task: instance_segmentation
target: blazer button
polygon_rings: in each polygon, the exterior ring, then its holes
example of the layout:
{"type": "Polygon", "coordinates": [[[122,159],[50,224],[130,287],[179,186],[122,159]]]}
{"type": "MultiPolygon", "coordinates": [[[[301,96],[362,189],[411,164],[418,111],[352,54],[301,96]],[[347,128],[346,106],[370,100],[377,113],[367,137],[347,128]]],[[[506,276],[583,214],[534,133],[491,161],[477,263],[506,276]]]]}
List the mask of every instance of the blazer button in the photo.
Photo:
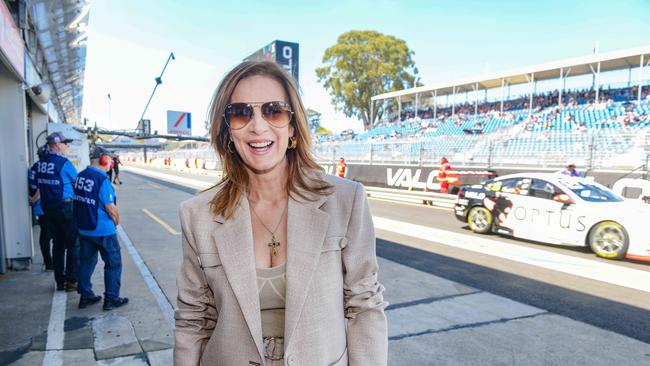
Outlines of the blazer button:
{"type": "Polygon", "coordinates": [[[296,365],[296,357],[294,355],[290,355],[288,358],[288,364],[292,366],[296,365]]]}

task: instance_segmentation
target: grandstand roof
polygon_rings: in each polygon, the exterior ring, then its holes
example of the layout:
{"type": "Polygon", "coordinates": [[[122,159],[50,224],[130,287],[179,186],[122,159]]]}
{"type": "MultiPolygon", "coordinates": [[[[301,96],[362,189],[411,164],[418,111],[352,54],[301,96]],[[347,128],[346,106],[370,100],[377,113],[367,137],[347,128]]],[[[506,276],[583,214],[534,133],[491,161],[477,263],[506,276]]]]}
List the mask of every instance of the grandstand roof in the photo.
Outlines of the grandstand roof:
{"type": "Polygon", "coordinates": [[[479,89],[488,89],[502,87],[502,81],[512,85],[529,83],[530,74],[534,74],[534,80],[542,80],[559,79],[561,70],[565,73],[569,72],[569,77],[595,73],[598,64],[600,61],[600,72],[620,70],[640,66],[641,56],[643,56],[644,67],[650,65],[650,45],[646,46],[561,60],[500,72],[495,72],[451,81],[439,82],[424,86],[396,91],[373,96],[372,101],[400,97],[403,102],[415,99],[415,94],[436,91],[438,96],[450,94],[456,93],[474,90],[477,82],[479,89]]]}

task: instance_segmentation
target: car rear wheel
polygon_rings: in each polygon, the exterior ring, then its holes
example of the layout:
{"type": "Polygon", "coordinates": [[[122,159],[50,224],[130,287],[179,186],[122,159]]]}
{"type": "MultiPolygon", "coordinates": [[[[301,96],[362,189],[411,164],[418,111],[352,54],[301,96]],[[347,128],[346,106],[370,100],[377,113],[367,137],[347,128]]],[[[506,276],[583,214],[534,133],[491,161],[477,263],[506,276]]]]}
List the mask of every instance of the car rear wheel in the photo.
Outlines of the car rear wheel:
{"type": "Polygon", "coordinates": [[[589,244],[593,252],[600,257],[611,259],[623,259],[629,247],[629,238],[625,229],[619,224],[613,221],[604,221],[599,223],[592,228],[588,237],[589,244]]]}
{"type": "Polygon", "coordinates": [[[486,234],[491,232],[492,226],[492,213],[484,207],[478,206],[471,209],[468,215],[468,222],[470,229],[474,232],[482,234],[486,234]]]}

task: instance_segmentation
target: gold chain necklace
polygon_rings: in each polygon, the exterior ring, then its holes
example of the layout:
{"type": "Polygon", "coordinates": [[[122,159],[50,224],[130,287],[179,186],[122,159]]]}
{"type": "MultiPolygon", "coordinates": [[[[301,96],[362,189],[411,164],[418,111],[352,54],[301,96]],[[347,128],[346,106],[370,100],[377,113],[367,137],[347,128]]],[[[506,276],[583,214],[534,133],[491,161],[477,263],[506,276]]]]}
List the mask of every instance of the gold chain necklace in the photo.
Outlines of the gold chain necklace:
{"type": "Polygon", "coordinates": [[[263,226],[268,232],[272,234],[271,241],[266,245],[272,248],[272,255],[277,257],[278,253],[277,249],[282,243],[276,239],[275,234],[286,213],[288,208],[288,203],[273,231],[270,230],[264,223],[260,217],[257,213],[252,203],[250,206],[254,214],[263,226]]]}

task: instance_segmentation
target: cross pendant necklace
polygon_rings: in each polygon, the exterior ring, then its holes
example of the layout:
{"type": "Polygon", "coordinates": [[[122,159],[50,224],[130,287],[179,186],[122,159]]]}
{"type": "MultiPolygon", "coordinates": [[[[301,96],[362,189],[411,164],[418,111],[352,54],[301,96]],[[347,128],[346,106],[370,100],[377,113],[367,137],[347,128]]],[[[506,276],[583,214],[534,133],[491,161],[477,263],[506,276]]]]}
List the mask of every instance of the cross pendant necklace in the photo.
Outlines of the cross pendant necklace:
{"type": "Polygon", "coordinates": [[[270,230],[261,219],[257,213],[252,203],[250,206],[254,215],[256,216],[258,220],[262,225],[272,236],[271,241],[266,244],[272,249],[272,256],[278,256],[278,248],[282,243],[276,239],[275,234],[277,231],[288,209],[288,203],[273,231],[270,230]]]}
{"type": "Polygon", "coordinates": [[[278,254],[277,248],[280,246],[280,242],[276,240],[276,239],[273,233],[272,232],[272,237],[270,242],[267,245],[272,248],[272,254],[273,256],[277,256],[278,254]]]}

